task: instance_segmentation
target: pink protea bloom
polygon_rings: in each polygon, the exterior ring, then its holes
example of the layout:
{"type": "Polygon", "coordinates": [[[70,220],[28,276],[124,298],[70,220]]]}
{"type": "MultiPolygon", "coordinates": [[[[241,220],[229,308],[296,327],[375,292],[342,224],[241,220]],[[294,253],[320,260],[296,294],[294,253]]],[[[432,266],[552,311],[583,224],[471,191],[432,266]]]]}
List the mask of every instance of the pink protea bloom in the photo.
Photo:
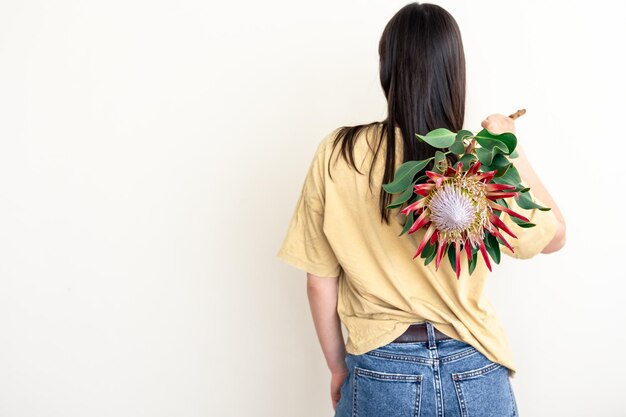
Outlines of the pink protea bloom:
{"type": "Polygon", "coordinates": [[[426,230],[413,259],[419,255],[430,240],[431,245],[437,242],[436,267],[437,271],[449,242],[455,245],[456,274],[458,280],[460,273],[460,260],[461,244],[465,248],[468,258],[472,259],[472,249],[478,247],[490,272],[491,264],[483,239],[485,230],[500,240],[513,252],[513,249],[500,232],[498,228],[515,238],[517,237],[493,211],[502,211],[529,223],[527,218],[502,205],[495,203],[496,199],[518,196],[517,192],[505,191],[515,189],[514,185],[489,183],[497,171],[479,172],[480,161],[476,161],[467,171],[462,172],[462,163],[459,162],[456,170],[448,166],[445,175],[426,170],[429,181],[414,186],[414,192],[424,197],[399,211],[406,216],[412,211],[416,212],[416,219],[408,231],[410,235],[425,226],[426,230]]]}

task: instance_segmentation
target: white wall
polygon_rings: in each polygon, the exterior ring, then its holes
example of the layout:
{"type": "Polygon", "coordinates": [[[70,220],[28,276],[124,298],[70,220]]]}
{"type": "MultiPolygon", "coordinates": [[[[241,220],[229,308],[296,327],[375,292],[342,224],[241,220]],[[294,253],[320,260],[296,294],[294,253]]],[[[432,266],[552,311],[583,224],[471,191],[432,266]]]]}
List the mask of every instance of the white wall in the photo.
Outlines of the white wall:
{"type": "MultiPolygon", "coordinates": [[[[317,142],[336,126],[384,119],[385,103],[378,79],[377,43],[385,24],[405,1],[230,2],[182,1],[0,1],[0,416],[330,416],[329,376],[313,327],[305,291],[305,275],[275,259],[317,142]]],[[[529,110],[518,122],[518,138],[568,220],[568,244],[561,252],[524,261],[507,258],[495,268],[487,291],[508,333],[520,371],[513,382],[523,416],[621,416],[626,318],[624,298],[624,223],[617,199],[625,194],[618,155],[622,154],[625,86],[623,9],[614,1],[436,1],[455,16],[462,30],[468,67],[467,128],[476,132],[486,114],[529,110]]]]}

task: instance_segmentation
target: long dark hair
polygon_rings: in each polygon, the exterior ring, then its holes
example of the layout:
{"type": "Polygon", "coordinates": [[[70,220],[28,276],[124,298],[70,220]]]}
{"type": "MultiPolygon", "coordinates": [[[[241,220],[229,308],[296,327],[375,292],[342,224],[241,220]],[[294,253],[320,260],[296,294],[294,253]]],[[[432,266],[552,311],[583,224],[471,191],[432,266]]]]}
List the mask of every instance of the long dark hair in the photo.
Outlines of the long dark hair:
{"type": "MultiPolygon", "coordinates": [[[[455,132],[461,130],[464,122],[466,87],[465,59],[460,31],[454,18],[444,9],[438,5],[414,2],[406,5],[396,13],[386,25],[379,43],[380,69],[380,79],[388,104],[387,118],[383,121],[353,126],[344,126],[337,130],[333,145],[333,153],[336,146],[341,142],[341,154],[354,169],[361,174],[354,162],[354,146],[361,130],[379,127],[380,135],[372,163],[373,167],[384,139],[386,138],[386,161],[382,184],[391,182],[395,173],[395,132],[396,126],[401,130],[403,141],[403,161],[420,160],[434,156],[435,149],[416,139],[415,133],[423,135],[434,129],[443,127],[455,132]]],[[[387,206],[391,203],[391,195],[380,188],[380,200],[381,221],[389,222],[387,206]]],[[[449,154],[453,164],[458,160],[453,154],[449,154]]],[[[372,169],[369,171],[370,191],[372,169]]],[[[426,169],[433,169],[432,161],[426,169]]]]}

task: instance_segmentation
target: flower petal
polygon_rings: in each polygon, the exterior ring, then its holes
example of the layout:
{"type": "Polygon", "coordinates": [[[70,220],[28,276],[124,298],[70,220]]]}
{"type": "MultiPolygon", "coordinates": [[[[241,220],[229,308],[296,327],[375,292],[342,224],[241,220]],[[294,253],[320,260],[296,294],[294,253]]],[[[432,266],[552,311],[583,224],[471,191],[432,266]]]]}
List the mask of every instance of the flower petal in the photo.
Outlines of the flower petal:
{"type": "Polygon", "coordinates": [[[441,174],[431,171],[426,171],[426,175],[435,182],[436,186],[440,188],[441,184],[447,177],[441,174]]]}
{"type": "Polygon", "coordinates": [[[498,229],[494,227],[493,230],[488,230],[488,232],[492,234],[494,236],[501,239],[504,243],[507,248],[508,248],[513,252],[515,251],[504,237],[498,230],[498,229]]]}
{"type": "Polygon", "coordinates": [[[425,190],[429,190],[433,188],[435,186],[434,183],[427,182],[425,183],[421,183],[414,186],[414,190],[422,189],[425,190]]]}
{"type": "Polygon", "coordinates": [[[400,213],[407,215],[409,212],[418,210],[418,209],[424,205],[424,198],[420,199],[404,208],[405,209],[400,210],[400,213]]]}
{"type": "Polygon", "coordinates": [[[492,212],[489,215],[489,220],[496,226],[500,228],[510,235],[515,238],[517,238],[517,237],[508,227],[501,219],[492,212]]]}
{"type": "Polygon", "coordinates": [[[481,165],[480,161],[477,161],[468,169],[467,174],[468,175],[474,175],[478,173],[478,169],[479,169],[481,165]]]}
{"type": "Polygon", "coordinates": [[[435,185],[434,183],[423,183],[414,186],[414,191],[415,193],[423,196],[427,196],[435,185]]]}
{"type": "Polygon", "coordinates": [[[412,258],[414,259],[418,256],[419,256],[432,234],[435,230],[435,228],[434,224],[431,224],[426,231],[426,232],[420,244],[414,257],[412,258]]]}
{"type": "Polygon", "coordinates": [[[445,252],[446,247],[447,249],[447,242],[443,240],[440,240],[439,243],[437,250],[436,261],[436,270],[438,270],[443,255],[445,252]]]}
{"type": "Polygon", "coordinates": [[[455,267],[457,279],[459,279],[460,273],[460,244],[459,240],[454,242],[455,246],[455,267]]]}
{"type": "Polygon", "coordinates": [[[472,250],[471,245],[469,239],[467,239],[464,244],[464,247],[465,249],[469,260],[471,260],[473,256],[472,255],[472,250]]]}
{"type": "Polygon", "coordinates": [[[476,176],[477,179],[479,180],[483,180],[484,182],[488,182],[494,177],[497,172],[497,170],[493,170],[493,171],[484,172],[476,176]]]}
{"type": "Polygon", "coordinates": [[[512,210],[511,209],[496,203],[494,201],[490,201],[489,204],[492,208],[492,209],[506,212],[507,213],[512,216],[516,217],[526,222],[530,222],[530,220],[524,216],[512,210]]]}
{"type": "Polygon", "coordinates": [[[481,239],[480,241],[479,248],[485,262],[489,270],[492,271],[491,265],[489,260],[489,256],[486,250],[484,243],[485,242],[481,239]]]}
{"type": "Polygon", "coordinates": [[[496,191],[500,191],[506,189],[513,189],[517,188],[514,185],[508,184],[488,183],[486,189],[487,192],[496,191]]]}
{"type": "Polygon", "coordinates": [[[486,195],[488,198],[495,199],[513,197],[518,195],[518,193],[516,192],[487,192],[486,195]]]}
{"type": "Polygon", "coordinates": [[[430,221],[430,217],[428,215],[428,211],[424,210],[421,214],[416,220],[412,226],[411,226],[407,232],[408,234],[412,234],[423,226],[430,221]]]}
{"type": "Polygon", "coordinates": [[[438,229],[437,231],[436,229],[435,231],[432,235],[430,239],[430,244],[433,245],[437,240],[439,233],[438,229]]]}

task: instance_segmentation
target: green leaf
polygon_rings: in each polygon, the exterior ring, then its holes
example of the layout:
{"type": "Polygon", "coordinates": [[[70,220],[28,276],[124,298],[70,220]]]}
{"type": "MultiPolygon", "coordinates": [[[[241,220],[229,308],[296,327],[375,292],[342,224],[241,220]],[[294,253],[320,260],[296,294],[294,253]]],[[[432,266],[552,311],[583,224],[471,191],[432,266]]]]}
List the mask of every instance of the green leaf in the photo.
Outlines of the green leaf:
{"type": "Polygon", "coordinates": [[[532,200],[529,193],[521,193],[520,192],[519,197],[516,201],[519,206],[520,207],[524,209],[531,209],[536,208],[543,211],[548,211],[551,209],[548,207],[540,206],[532,200]]]}
{"type": "MultiPolygon", "coordinates": [[[[471,253],[472,251],[472,256],[471,258],[467,258],[467,269],[469,270],[469,274],[472,275],[472,273],[476,267],[476,265],[478,262],[478,248],[472,248],[470,243],[471,253]]],[[[464,245],[461,249],[461,253],[462,252],[466,251],[465,247],[464,245]]]]}
{"type": "Polygon", "coordinates": [[[472,154],[465,154],[454,165],[455,170],[457,168],[459,163],[462,163],[463,169],[463,171],[467,171],[469,167],[471,162],[477,160],[476,156],[472,154]]]}
{"type": "Polygon", "coordinates": [[[430,241],[428,241],[425,246],[420,255],[420,257],[424,259],[431,255],[431,253],[436,251],[436,245],[434,244],[430,244],[430,241]]]}
{"type": "Polygon", "coordinates": [[[447,250],[448,254],[448,257],[451,264],[453,270],[456,272],[456,260],[455,245],[452,243],[450,243],[447,250]]]}
{"type": "Polygon", "coordinates": [[[483,148],[475,148],[475,150],[476,154],[482,165],[487,165],[487,166],[491,165],[493,157],[493,154],[491,150],[483,148]]]}
{"type": "Polygon", "coordinates": [[[521,182],[521,178],[517,169],[512,163],[511,165],[503,175],[499,177],[493,179],[494,182],[499,183],[504,183],[516,186],[517,187],[521,182]]]}
{"type": "Polygon", "coordinates": [[[492,151],[497,147],[501,153],[508,154],[509,150],[505,143],[500,141],[496,139],[492,139],[483,137],[477,135],[476,138],[477,143],[484,149],[492,151]]]}
{"type": "Polygon", "coordinates": [[[458,140],[464,141],[467,140],[471,140],[474,136],[474,135],[471,131],[465,130],[460,130],[456,135],[455,139],[458,140]]]}
{"type": "MultiPolygon", "coordinates": [[[[504,156],[505,152],[500,146],[482,147],[482,144],[481,147],[477,147],[475,150],[480,160],[482,165],[487,166],[492,166],[495,160],[499,155],[498,161],[498,165],[504,166],[504,162],[499,158],[504,158],[507,165],[510,164],[509,160],[504,156]]],[[[504,146],[503,144],[500,145],[504,146]]]]}
{"type": "Polygon", "coordinates": [[[500,254],[501,256],[499,244],[497,238],[490,233],[486,232],[486,237],[485,242],[487,251],[496,264],[500,264],[500,254]]]}
{"type": "Polygon", "coordinates": [[[454,143],[450,147],[450,151],[455,154],[462,155],[465,151],[465,147],[464,140],[469,138],[470,140],[473,136],[473,133],[469,131],[465,130],[461,130],[456,134],[454,143]]]}
{"type": "Polygon", "coordinates": [[[428,132],[424,137],[416,133],[417,137],[423,140],[433,147],[442,149],[450,147],[454,142],[456,134],[445,128],[438,128],[428,132]]]}
{"type": "Polygon", "coordinates": [[[462,154],[465,152],[465,148],[464,144],[460,141],[455,141],[450,147],[450,151],[455,154],[461,155],[462,154]]]}
{"type": "Polygon", "coordinates": [[[517,139],[515,135],[511,132],[507,132],[495,135],[491,133],[488,130],[484,129],[477,133],[476,138],[477,142],[483,147],[491,148],[493,146],[501,147],[502,143],[506,149],[504,153],[508,155],[513,152],[515,148],[517,143],[517,139]],[[484,140],[486,144],[488,143],[490,144],[486,146],[480,142],[484,140]]]}
{"type": "Polygon", "coordinates": [[[392,209],[398,207],[402,205],[414,195],[414,190],[413,186],[417,183],[417,180],[411,184],[411,186],[406,188],[406,189],[398,198],[388,205],[387,204],[387,209],[392,209]]]}
{"type": "Polygon", "coordinates": [[[436,151],[435,156],[435,160],[434,165],[436,173],[437,172],[442,173],[445,171],[445,167],[447,164],[446,157],[444,153],[440,151],[436,151]]]}
{"type": "Polygon", "coordinates": [[[526,222],[513,216],[510,216],[510,219],[519,226],[523,228],[528,228],[533,227],[536,225],[534,223],[526,222]]]}
{"type": "Polygon", "coordinates": [[[436,256],[436,244],[433,244],[432,246],[433,250],[429,253],[424,262],[424,265],[428,265],[436,256]]]}
{"type": "Polygon", "coordinates": [[[471,275],[475,268],[477,264],[478,253],[479,252],[475,249],[472,250],[472,255],[471,260],[469,257],[468,260],[469,268],[468,266],[469,271],[470,276],[471,275]]]}
{"type": "Polygon", "coordinates": [[[415,175],[420,171],[425,168],[428,163],[433,157],[419,161],[408,161],[402,164],[397,170],[394,179],[391,183],[383,184],[383,189],[389,193],[395,193],[404,192],[407,187],[411,184],[415,175]]]}
{"type": "Polygon", "coordinates": [[[399,236],[401,236],[407,232],[410,228],[414,222],[414,213],[412,210],[406,217],[404,226],[399,236]]]}
{"type": "Polygon", "coordinates": [[[490,171],[495,169],[497,172],[495,176],[498,177],[504,175],[512,165],[506,157],[499,153],[494,156],[492,162],[488,170],[490,171]]]}
{"type": "Polygon", "coordinates": [[[510,153],[509,157],[511,158],[515,158],[519,157],[519,155],[517,151],[515,149],[514,151],[510,153]]]}

